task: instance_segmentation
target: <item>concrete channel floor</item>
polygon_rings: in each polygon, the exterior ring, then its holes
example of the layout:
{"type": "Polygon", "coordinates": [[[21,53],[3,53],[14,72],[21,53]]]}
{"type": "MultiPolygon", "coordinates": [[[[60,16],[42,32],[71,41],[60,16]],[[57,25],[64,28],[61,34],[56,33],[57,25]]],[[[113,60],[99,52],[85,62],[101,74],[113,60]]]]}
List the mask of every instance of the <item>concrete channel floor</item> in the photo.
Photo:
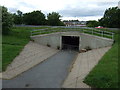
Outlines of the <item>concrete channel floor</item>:
{"type": "Polygon", "coordinates": [[[74,51],[61,51],[59,52],[53,56],[49,58],[42,63],[39,64],[33,68],[21,74],[15,78],[14,78],[10,80],[2,80],[3,88],[61,88],[62,86],[62,84],[65,79],[66,78],[69,71],[70,65],[72,65],[72,64],[78,53],[74,51]]]}
{"type": "Polygon", "coordinates": [[[23,50],[21,52],[13,61],[7,68],[5,72],[0,73],[0,78],[6,79],[10,79],[13,78],[22,73],[25,71],[26,71],[31,68],[40,63],[44,61],[48,58],[57,53],[58,52],[60,51],[49,47],[38,44],[31,41],[23,48],[23,50]]]}
{"type": "Polygon", "coordinates": [[[79,53],[77,58],[75,62],[72,67],[73,67],[71,70],[71,71],[64,82],[62,86],[64,88],[90,88],[89,86],[84,83],[83,82],[84,79],[87,75],[92,69],[96,64],[97,66],[97,64],[102,57],[111,47],[103,47],[105,48],[100,48],[91,50],[87,52],[81,53],[79,53]]]}

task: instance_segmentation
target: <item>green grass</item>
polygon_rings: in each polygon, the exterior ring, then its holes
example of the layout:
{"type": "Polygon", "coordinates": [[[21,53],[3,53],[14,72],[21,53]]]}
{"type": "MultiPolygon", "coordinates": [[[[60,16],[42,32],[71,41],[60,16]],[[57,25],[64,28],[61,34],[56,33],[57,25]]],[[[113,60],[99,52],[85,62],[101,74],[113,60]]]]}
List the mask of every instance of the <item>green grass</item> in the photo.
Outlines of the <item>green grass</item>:
{"type": "MultiPolygon", "coordinates": [[[[34,29],[39,29],[48,28],[46,27],[13,27],[9,35],[3,35],[2,38],[2,70],[5,71],[7,67],[13,60],[20,52],[24,47],[30,40],[30,31],[34,29]]],[[[1,60],[0,62],[1,64],[1,60]]]]}
{"type": "Polygon", "coordinates": [[[11,63],[13,59],[17,56],[24,46],[22,45],[15,45],[3,44],[3,45],[2,49],[3,47],[2,55],[2,61],[3,59],[2,63],[2,67],[3,71],[5,70],[7,66],[11,63]]]}
{"type": "Polygon", "coordinates": [[[116,30],[115,32],[116,33],[115,38],[115,43],[112,47],[102,58],[99,62],[93,69],[86,77],[84,80],[84,82],[92,87],[99,88],[118,88],[118,52],[119,48],[118,47],[118,43],[120,43],[120,41],[117,39],[120,38],[120,32],[119,34],[116,30]]]}

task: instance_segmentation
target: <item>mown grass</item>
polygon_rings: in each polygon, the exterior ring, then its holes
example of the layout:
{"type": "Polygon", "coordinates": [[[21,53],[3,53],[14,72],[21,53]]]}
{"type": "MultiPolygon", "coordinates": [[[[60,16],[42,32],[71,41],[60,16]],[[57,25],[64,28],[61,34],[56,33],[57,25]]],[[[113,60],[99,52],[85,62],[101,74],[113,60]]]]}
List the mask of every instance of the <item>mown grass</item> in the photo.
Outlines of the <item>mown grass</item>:
{"type": "Polygon", "coordinates": [[[34,29],[40,29],[45,27],[13,27],[9,34],[10,35],[3,35],[2,38],[2,71],[5,71],[7,67],[13,60],[20,52],[24,47],[30,40],[30,31],[34,29]]]}
{"type": "Polygon", "coordinates": [[[120,39],[120,33],[117,31],[113,31],[116,33],[115,36],[115,42],[111,49],[103,56],[99,62],[86,77],[84,80],[84,82],[94,88],[118,88],[119,85],[118,84],[119,79],[118,78],[118,53],[120,41],[119,37],[120,39]]]}
{"type": "Polygon", "coordinates": [[[3,59],[2,63],[2,67],[3,71],[5,70],[9,63],[10,64],[11,63],[13,59],[17,56],[24,46],[22,45],[15,45],[3,44],[2,49],[3,47],[2,56],[2,61],[3,59]]]}

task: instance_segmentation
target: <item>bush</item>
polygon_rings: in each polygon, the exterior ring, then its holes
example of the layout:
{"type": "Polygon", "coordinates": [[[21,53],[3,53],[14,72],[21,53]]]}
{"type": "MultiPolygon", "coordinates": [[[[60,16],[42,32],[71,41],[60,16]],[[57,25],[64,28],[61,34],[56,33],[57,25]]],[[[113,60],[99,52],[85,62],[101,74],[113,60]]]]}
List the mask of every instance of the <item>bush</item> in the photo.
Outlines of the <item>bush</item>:
{"type": "Polygon", "coordinates": [[[8,12],[6,7],[2,6],[0,6],[0,7],[2,10],[2,34],[8,34],[10,30],[13,25],[13,21],[12,14],[11,14],[8,12]]]}

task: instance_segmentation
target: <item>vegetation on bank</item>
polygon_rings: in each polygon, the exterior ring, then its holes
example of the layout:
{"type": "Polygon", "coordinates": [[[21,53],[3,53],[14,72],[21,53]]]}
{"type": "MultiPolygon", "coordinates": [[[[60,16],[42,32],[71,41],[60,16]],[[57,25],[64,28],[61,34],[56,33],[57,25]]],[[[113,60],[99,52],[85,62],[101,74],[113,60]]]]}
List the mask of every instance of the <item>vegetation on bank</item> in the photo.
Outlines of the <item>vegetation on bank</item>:
{"type": "Polygon", "coordinates": [[[2,69],[4,72],[6,68],[13,60],[21,51],[24,47],[30,40],[30,31],[34,29],[39,29],[44,28],[46,27],[13,27],[10,31],[8,35],[2,35],[2,69]]]}
{"type": "Polygon", "coordinates": [[[120,45],[120,41],[119,38],[120,40],[120,35],[119,31],[116,31],[115,38],[115,42],[111,49],[103,56],[99,62],[86,77],[84,80],[84,82],[94,88],[118,88],[119,85],[118,84],[119,79],[118,78],[118,50],[120,50],[119,45],[120,45]]]}

